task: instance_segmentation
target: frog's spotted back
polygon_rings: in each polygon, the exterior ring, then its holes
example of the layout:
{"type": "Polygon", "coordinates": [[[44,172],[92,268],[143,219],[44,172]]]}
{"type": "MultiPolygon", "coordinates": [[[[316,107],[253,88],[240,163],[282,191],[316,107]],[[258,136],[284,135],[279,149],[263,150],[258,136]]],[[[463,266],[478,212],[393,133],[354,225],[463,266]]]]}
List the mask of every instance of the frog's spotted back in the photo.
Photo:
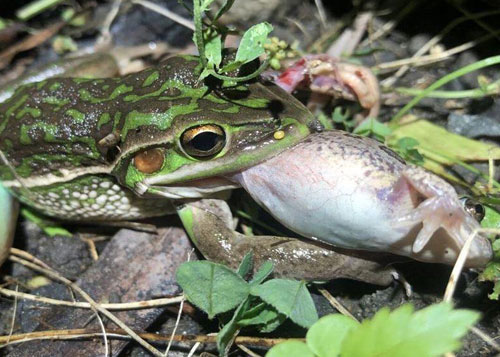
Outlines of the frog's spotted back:
{"type": "MultiPolygon", "coordinates": [[[[257,83],[238,86],[231,89],[216,91],[197,81],[200,68],[198,59],[192,56],[176,56],[168,59],[158,66],[120,78],[90,79],[66,78],[54,78],[20,87],[10,99],[0,105],[0,149],[21,178],[51,174],[58,175],[63,171],[77,167],[84,168],[93,167],[93,173],[109,172],[109,165],[114,161],[118,152],[124,153],[148,145],[169,143],[174,139],[172,131],[178,121],[185,125],[202,123],[216,118],[236,126],[256,124],[268,125],[273,116],[278,125],[281,117],[300,115],[305,122],[310,119],[310,113],[287,94],[284,98],[291,103],[283,106],[283,95],[278,88],[271,88],[257,83]],[[281,103],[280,114],[276,115],[276,106],[272,103],[281,103]]],[[[0,165],[0,179],[6,181],[14,179],[12,172],[4,165],[0,165]]]]}
{"type": "MultiPolygon", "coordinates": [[[[136,218],[158,214],[160,208],[165,211],[170,203],[146,204],[132,193],[136,188],[134,179],[143,180],[142,176],[129,175],[129,168],[134,165],[134,154],[159,146],[168,157],[162,169],[162,174],[196,165],[198,160],[185,154],[179,146],[179,136],[189,128],[205,124],[213,124],[224,129],[228,138],[223,160],[214,164],[203,162],[201,176],[206,177],[212,175],[217,164],[221,172],[248,165],[278,152],[299,141],[308,134],[307,124],[313,117],[299,102],[276,86],[255,81],[230,87],[214,86],[198,81],[201,66],[197,56],[173,56],[155,67],[119,78],[85,79],[77,78],[53,78],[19,87],[11,98],[0,105],[0,150],[2,157],[0,164],[0,181],[26,203],[50,215],[73,219],[100,218],[136,218]],[[289,132],[283,140],[273,140],[271,136],[277,129],[289,132]],[[125,185],[115,192],[111,192],[100,184],[110,184],[112,188],[125,185]],[[241,159],[243,150],[246,156],[241,159]]],[[[181,180],[192,171],[179,173],[181,180]]]]}
{"type": "MultiPolygon", "coordinates": [[[[189,103],[194,94],[200,96],[204,90],[198,90],[193,73],[198,61],[188,57],[180,57],[168,60],[161,66],[121,78],[92,79],[54,78],[20,87],[11,99],[0,105],[0,148],[21,177],[46,174],[76,166],[84,167],[104,165],[108,162],[109,145],[101,145],[100,141],[113,133],[119,133],[122,141],[127,135],[128,131],[150,124],[157,125],[161,130],[170,125],[174,116],[180,113],[172,108],[185,107],[184,111],[195,110],[189,103]],[[175,75],[171,74],[175,67],[175,75]]],[[[0,176],[5,180],[9,175],[4,171],[0,176]]]]}

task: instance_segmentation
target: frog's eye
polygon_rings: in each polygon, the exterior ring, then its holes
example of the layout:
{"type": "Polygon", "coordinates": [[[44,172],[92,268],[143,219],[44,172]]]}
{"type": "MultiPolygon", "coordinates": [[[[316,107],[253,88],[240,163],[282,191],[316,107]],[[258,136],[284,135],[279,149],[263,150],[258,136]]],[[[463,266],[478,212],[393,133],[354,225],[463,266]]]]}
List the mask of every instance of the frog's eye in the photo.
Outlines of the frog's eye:
{"type": "Polygon", "coordinates": [[[224,130],[219,125],[208,124],[189,128],[181,135],[181,145],[185,152],[189,155],[196,158],[206,158],[215,155],[221,151],[225,145],[226,137],[224,130]]]}
{"type": "Polygon", "coordinates": [[[155,148],[143,151],[137,153],[134,157],[134,164],[138,171],[148,174],[154,173],[162,168],[165,156],[164,151],[159,148],[155,148]]]}
{"type": "Polygon", "coordinates": [[[465,210],[475,218],[478,222],[482,221],[485,215],[485,209],[483,205],[472,199],[468,197],[462,197],[460,200],[465,210]]]}

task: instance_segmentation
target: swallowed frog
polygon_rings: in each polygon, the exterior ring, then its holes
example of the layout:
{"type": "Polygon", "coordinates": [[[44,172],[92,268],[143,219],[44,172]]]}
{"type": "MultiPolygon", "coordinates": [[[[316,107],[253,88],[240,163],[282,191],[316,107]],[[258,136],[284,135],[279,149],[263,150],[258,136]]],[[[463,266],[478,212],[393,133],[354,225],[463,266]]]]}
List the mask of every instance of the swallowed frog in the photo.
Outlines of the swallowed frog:
{"type": "MultiPolygon", "coordinates": [[[[339,237],[308,234],[307,220],[295,223],[274,208],[258,190],[259,182],[254,187],[248,183],[252,173],[274,167],[273,159],[280,160],[278,168],[286,171],[297,149],[313,150],[310,140],[316,140],[322,127],[301,103],[273,83],[256,81],[227,88],[216,84],[198,81],[201,66],[196,56],[173,56],[157,66],[124,77],[93,79],[71,78],[54,78],[20,86],[10,98],[0,105],[0,179],[4,187],[23,203],[49,216],[71,221],[88,222],[132,220],[178,212],[193,242],[208,259],[238,264],[233,260],[252,249],[257,256],[274,260],[279,275],[324,280],[339,277],[347,277],[383,285],[389,284],[395,272],[367,250],[413,255],[392,249],[394,238],[420,222],[426,222],[427,215],[412,214],[411,207],[436,208],[440,216],[464,210],[420,203],[408,186],[413,173],[404,169],[405,165],[386,152],[390,150],[382,146],[359,148],[358,157],[369,155],[382,157],[379,167],[353,165],[349,189],[355,190],[353,178],[373,169],[373,176],[364,179],[368,189],[384,181],[387,198],[380,206],[394,213],[379,223],[386,229],[365,246],[357,243],[365,237],[354,234],[366,233],[366,225],[358,229],[359,217],[352,215],[344,221],[343,231],[352,228],[353,234],[341,237],[341,241],[352,239],[353,244],[340,244],[341,248],[333,248],[328,242],[337,246],[339,237]],[[265,207],[287,226],[309,238],[316,238],[328,243],[273,236],[247,237],[234,231],[232,217],[226,203],[215,198],[216,194],[244,186],[265,207]],[[392,226],[394,217],[403,228],[392,226]],[[228,240],[237,237],[237,246],[228,240]],[[376,177],[386,174],[386,181],[376,177]]],[[[417,191],[425,197],[443,182],[432,174],[421,178],[419,170],[415,179],[422,181],[417,191]]],[[[331,151],[335,159],[355,157],[349,146],[333,141],[322,148],[331,151]]],[[[16,205],[9,199],[7,215],[2,221],[11,223],[1,234],[8,249],[16,205]]],[[[491,248],[483,236],[478,238],[482,245],[477,248],[481,264],[491,256],[491,248]]],[[[310,156],[309,166],[297,167],[297,175],[307,177],[319,156],[310,156]]],[[[282,177],[269,178],[278,194],[283,184],[292,186],[301,181],[279,181],[282,177]]],[[[417,239],[423,257],[430,246],[425,239],[417,239]]],[[[468,226],[470,221],[463,215],[456,220],[456,227],[468,226]]],[[[370,207],[370,201],[353,202],[352,208],[370,207]]],[[[436,257],[427,260],[449,263],[454,259],[450,255],[443,259],[436,257]]],[[[441,192],[455,200],[456,194],[452,188],[441,192]]],[[[300,214],[300,207],[296,206],[291,212],[300,214]]],[[[350,212],[338,212],[344,219],[350,212]]]]}

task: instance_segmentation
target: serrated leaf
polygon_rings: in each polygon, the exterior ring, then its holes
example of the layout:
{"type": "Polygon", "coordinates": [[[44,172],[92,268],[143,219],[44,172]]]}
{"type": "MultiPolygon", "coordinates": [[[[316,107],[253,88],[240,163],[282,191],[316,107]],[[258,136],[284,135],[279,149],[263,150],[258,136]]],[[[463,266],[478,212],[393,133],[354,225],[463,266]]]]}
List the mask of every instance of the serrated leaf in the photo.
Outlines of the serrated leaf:
{"type": "MultiPolygon", "coordinates": [[[[489,262],[479,277],[480,281],[490,281],[494,283],[493,291],[488,295],[490,299],[495,300],[499,300],[500,288],[500,239],[496,239],[492,245],[494,253],[494,259],[489,262]]],[[[481,226],[485,228],[500,228],[500,213],[496,210],[488,206],[484,205],[485,211],[485,217],[481,222],[481,226]]]]}
{"type": "Polygon", "coordinates": [[[322,317],[307,331],[306,339],[308,347],[319,357],[334,357],[339,355],[341,350],[341,345],[348,332],[359,326],[359,323],[349,317],[339,314],[333,314],[322,317]]]}
{"type": "Polygon", "coordinates": [[[176,275],[178,284],[181,286],[187,299],[192,303],[197,306],[208,314],[209,318],[213,318],[217,314],[225,312],[230,310],[237,306],[249,296],[249,284],[244,280],[234,271],[222,265],[207,261],[184,262],[178,269],[176,275]]]}
{"type": "Polygon", "coordinates": [[[266,41],[269,34],[273,29],[272,25],[266,22],[264,22],[255,25],[249,28],[244,34],[242,38],[235,57],[235,62],[247,63],[257,58],[264,53],[264,45],[266,41]]]}
{"type": "Polygon", "coordinates": [[[388,141],[389,145],[395,146],[398,140],[404,137],[411,137],[416,139],[419,143],[419,150],[421,154],[433,160],[443,164],[450,165],[454,163],[453,159],[464,161],[486,161],[490,158],[495,160],[500,159],[500,147],[496,145],[470,139],[460,135],[454,134],[439,126],[425,120],[419,120],[406,124],[404,124],[394,129],[388,141]]]}
{"type": "Polygon", "coordinates": [[[266,357],[315,357],[314,353],[312,352],[304,342],[298,341],[286,341],[288,342],[281,343],[271,348],[266,355],[266,357]]]}
{"type": "Polygon", "coordinates": [[[258,270],[254,275],[251,281],[250,280],[250,285],[257,285],[263,282],[272,272],[274,268],[274,264],[270,261],[266,261],[260,266],[258,270]]]}
{"type": "Polygon", "coordinates": [[[378,140],[383,141],[386,137],[392,133],[392,130],[386,125],[377,121],[377,120],[373,118],[369,118],[365,120],[358,126],[353,130],[353,133],[366,136],[372,135],[378,140]]]}
{"type": "Polygon", "coordinates": [[[283,314],[300,326],[305,327],[309,327],[318,320],[318,316],[315,306],[304,281],[280,279],[274,279],[257,286],[252,286],[250,294],[259,296],[262,300],[276,308],[279,312],[283,314]]]}
{"type": "Polygon", "coordinates": [[[286,316],[282,314],[278,314],[275,318],[268,321],[264,324],[259,325],[257,326],[257,330],[261,333],[271,333],[281,325],[282,325],[284,321],[286,321],[287,317],[286,316]]]}
{"type": "Polygon", "coordinates": [[[217,347],[221,355],[226,356],[229,348],[237,335],[239,333],[240,327],[238,320],[240,320],[244,312],[248,310],[250,303],[250,299],[247,298],[241,303],[235,311],[230,321],[221,329],[217,335],[217,347]]]}
{"type": "Polygon", "coordinates": [[[350,356],[363,357],[385,356],[398,357],[427,357],[440,356],[445,353],[458,349],[460,345],[460,339],[479,318],[479,313],[468,310],[453,310],[451,304],[441,303],[426,308],[414,313],[412,305],[404,305],[391,312],[387,308],[381,309],[371,320],[366,320],[357,328],[351,330],[346,337],[341,348],[341,356],[346,357],[350,356]]]}
{"type": "Polygon", "coordinates": [[[485,211],[485,215],[482,221],[481,222],[481,226],[485,228],[500,228],[500,213],[495,209],[491,207],[484,205],[485,211]]]}
{"type": "Polygon", "coordinates": [[[270,305],[265,303],[262,303],[249,310],[244,313],[241,318],[238,322],[241,326],[245,326],[254,325],[264,324],[274,319],[279,315],[277,311],[270,305]]]}
{"type": "Polygon", "coordinates": [[[240,264],[237,270],[238,275],[244,278],[249,274],[253,267],[253,253],[250,251],[245,255],[240,264]]]}
{"type": "Polygon", "coordinates": [[[204,39],[205,43],[205,56],[208,60],[207,67],[212,68],[218,68],[222,60],[222,42],[221,35],[214,33],[206,34],[204,39]]]}

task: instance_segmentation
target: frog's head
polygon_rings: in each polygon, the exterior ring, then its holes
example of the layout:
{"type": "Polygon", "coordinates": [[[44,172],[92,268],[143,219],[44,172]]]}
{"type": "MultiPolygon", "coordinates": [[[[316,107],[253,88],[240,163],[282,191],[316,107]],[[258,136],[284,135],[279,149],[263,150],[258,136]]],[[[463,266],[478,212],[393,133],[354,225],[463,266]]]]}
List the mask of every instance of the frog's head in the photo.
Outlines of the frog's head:
{"type": "Polygon", "coordinates": [[[255,82],[228,88],[212,87],[206,84],[197,82],[199,64],[196,57],[182,57],[176,56],[165,62],[166,72],[155,76],[159,78],[166,75],[163,93],[152,102],[151,98],[144,102],[138,101],[133,110],[128,113],[120,133],[121,138],[120,153],[113,171],[120,182],[139,194],[149,193],[175,198],[201,197],[207,194],[236,186],[221,177],[227,174],[252,166],[273,156],[304,139],[315,122],[311,113],[293,97],[272,83],[255,82]]]}

